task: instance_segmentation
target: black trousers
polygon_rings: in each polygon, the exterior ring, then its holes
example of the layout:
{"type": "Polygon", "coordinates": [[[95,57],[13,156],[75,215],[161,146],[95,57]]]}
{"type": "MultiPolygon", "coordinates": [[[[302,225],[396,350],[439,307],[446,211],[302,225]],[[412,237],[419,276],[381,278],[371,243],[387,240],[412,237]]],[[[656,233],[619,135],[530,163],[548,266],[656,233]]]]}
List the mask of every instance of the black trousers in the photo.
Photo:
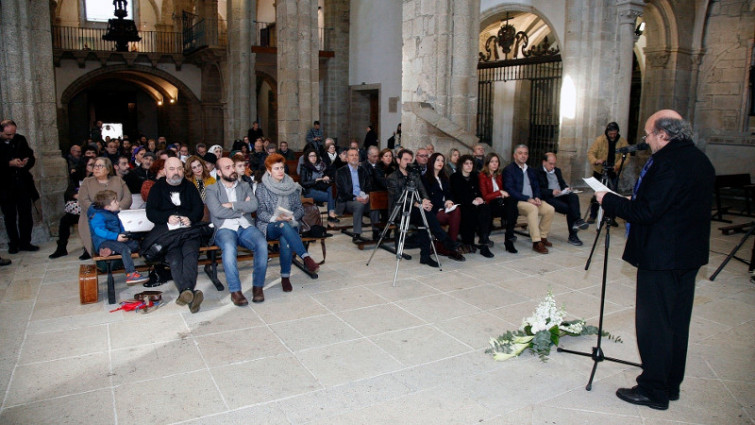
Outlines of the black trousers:
{"type": "Polygon", "coordinates": [[[7,193],[7,198],[0,203],[0,207],[4,216],[4,220],[9,240],[9,246],[17,247],[31,244],[31,237],[33,224],[32,209],[32,200],[26,193],[7,193]]]}
{"type": "Polygon", "coordinates": [[[643,371],[636,379],[641,390],[655,400],[664,401],[668,400],[668,391],[677,391],[684,377],[691,314],[694,299],[695,279],[699,268],[687,270],[667,270],[657,271],[638,269],[637,276],[636,311],[636,328],[638,347],[642,362],[643,371]]]}
{"type": "MultiPolygon", "coordinates": [[[[427,220],[428,227],[435,238],[442,242],[449,240],[450,238],[446,232],[441,227],[435,215],[431,212],[425,211],[425,216],[427,220]]],[[[422,229],[416,233],[416,239],[420,247],[420,253],[421,257],[430,257],[432,253],[431,242],[426,230],[422,229]]],[[[420,211],[418,207],[412,207],[410,218],[410,223],[411,223],[417,226],[424,226],[424,224],[420,211]]]]}
{"type": "Polygon", "coordinates": [[[170,249],[166,254],[166,259],[170,267],[174,282],[178,289],[179,293],[187,289],[193,290],[196,285],[198,270],[198,260],[200,243],[200,239],[198,238],[190,238],[185,240],[179,245],[170,249]]]}
{"type": "Polygon", "coordinates": [[[512,197],[507,197],[507,198],[500,200],[501,198],[495,199],[489,203],[491,211],[491,220],[496,217],[500,217],[505,223],[505,240],[511,240],[514,236],[514,228],[516,224],[519,213],[517,206],[517,201],[512,197]]]}
{"type": "Polygon", "coordinates": [[[570,235],[576,234],[576,231],[572,230],[573,224],[581,217],[579,199],[577,195],[571,192],[570,194],[552,198],[546,202],[552,205],[557,212],[565,214],[570,235]]]}
{"type": "Polygon", "coordinates": [[[484,203],[476,206],[470,205],[461,206],[461,221],[460,232],[462,242],[466,244],[474,244],[475,231],[481,239],[488,238],[491,230],[491,212],[488,204],[484,203]]]}
{"type": "Polygon", "coordinates": [[[65,248],[67,245],[70,235],[70,230],[72,226],[78,223],[79,219],[79,215],[65,213],[61,218],[59,225],[59,233],[58,246],[65,248]]]}

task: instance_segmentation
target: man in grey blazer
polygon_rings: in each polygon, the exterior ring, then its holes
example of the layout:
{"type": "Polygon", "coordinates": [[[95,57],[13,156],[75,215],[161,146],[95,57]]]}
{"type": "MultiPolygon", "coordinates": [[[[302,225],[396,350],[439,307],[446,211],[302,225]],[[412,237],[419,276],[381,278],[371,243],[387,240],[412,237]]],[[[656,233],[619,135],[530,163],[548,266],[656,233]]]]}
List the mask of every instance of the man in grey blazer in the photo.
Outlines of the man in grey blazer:
{"type": "Polygon", "coordinates": [[[211,220],[216,228],[214,238],[215,244],[222,249],[222,261],[232,301],[237,306],[246,306],[248,302],[241,290],[241,284],[237,264],[237,246],[242,246],[254,252],[253,280],[253,302],[264,302],[263,290],[268,260],[267,243],[265,237],[255,225],[251,214],[257,210],[258,203],[249,185],[239,179],[234,167],[233,161],[229,158],[221,158],[216,163],[218,183],[206,187],[206,204],[210,213],[211,220]]]}

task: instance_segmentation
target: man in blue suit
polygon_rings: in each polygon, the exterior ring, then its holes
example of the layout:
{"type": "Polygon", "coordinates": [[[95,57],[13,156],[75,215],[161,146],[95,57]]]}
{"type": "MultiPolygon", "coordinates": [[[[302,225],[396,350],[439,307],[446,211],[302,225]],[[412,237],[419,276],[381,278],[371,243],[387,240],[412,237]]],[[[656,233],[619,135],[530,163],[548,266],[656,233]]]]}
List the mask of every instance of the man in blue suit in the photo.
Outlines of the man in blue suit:
{"type": "Polygon", "coordinates": [[[515,160],[503,169],[503,184],[505,189],[517,202],[518,213],[526,217],[534,251],[543,254],[548,254],[548,248],[553,245],[547,238],[555,212],[554,207],[541,200],[540,189],[535,171],[527,166],[529,152],[527,146],[522,144],[516,147],[513,156],[515,160]]]}

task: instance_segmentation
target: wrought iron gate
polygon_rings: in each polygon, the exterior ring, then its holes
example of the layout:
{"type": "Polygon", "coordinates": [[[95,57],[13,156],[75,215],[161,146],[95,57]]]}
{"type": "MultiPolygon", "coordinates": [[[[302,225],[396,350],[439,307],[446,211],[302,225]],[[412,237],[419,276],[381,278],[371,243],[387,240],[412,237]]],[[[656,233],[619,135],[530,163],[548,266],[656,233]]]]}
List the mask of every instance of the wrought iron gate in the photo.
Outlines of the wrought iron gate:
{"type": "Polygon", "coordinates": [[[560,112],[560,97],[562,74],[562,64],[560,55],[547,56],[486,62],[479,62],[478,67],[478,94],[477,135],[482,143],[492,144],[494,82],[501,81],[530,80],[529,129],[526,142],[530,151],[529,166],[540,164],[541,155],[548,151],[557,152],[560,112]]]}

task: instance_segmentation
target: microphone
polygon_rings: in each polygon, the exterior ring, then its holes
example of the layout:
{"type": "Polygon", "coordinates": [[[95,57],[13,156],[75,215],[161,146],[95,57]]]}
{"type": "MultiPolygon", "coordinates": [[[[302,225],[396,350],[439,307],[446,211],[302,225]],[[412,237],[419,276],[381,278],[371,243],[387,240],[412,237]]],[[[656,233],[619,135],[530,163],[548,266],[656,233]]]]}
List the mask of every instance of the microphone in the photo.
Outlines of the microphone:
{"type": "Polygon", "coordinates": [[[646,143],[642,142],[635,145],[632,145],[625,147],[617,149],[616,152],[622,154],[629,153],[637,151],[647,150],[651,147],[646,143]]]}

